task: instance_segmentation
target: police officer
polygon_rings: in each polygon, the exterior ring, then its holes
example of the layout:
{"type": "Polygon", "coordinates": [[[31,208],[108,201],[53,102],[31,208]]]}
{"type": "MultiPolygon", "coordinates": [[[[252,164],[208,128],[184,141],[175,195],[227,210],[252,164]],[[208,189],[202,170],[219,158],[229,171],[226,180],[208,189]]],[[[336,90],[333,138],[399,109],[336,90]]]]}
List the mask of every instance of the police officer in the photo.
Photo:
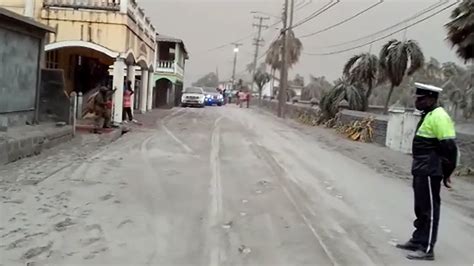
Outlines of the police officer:
{"type": "Polygon", "coordinates": [[[419,83],[415,83],[416,89],[416,109],[422,111],[421,121],[418,124],[412,147],[413,159],[412,170],[416,221],[415,219],[414,224],[415,229],[410,240],[404,244],[398,244],[397,247],[406,250],[412,251],[407,257],[408,259],[419,260],[434,260],[434,248],[437,238],[440,210],[440,195],[441,181],[446,187],[451,188],[451,182],[450,177],[457,165],[458,151],[455,140],[455,130],[453,121],[444,109],[438,105],[438,98],[443,89],[433,86],[419,83]]]}

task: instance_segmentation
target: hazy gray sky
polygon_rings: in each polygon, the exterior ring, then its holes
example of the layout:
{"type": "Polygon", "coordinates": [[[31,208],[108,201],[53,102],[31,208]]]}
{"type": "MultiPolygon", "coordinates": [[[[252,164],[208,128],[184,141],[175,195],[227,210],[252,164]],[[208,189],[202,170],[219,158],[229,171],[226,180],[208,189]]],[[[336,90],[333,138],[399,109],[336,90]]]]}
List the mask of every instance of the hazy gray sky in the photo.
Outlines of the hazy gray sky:
{"type": "MultiPolygon", "coordinates": [[[[263,11],[277,16],[281,13],[283,0],[217,0],[213,1],[193,0],[139,0],[140,6],[144,7],[147,15],[151,18],[159,33],[183,38],[191,57],[186,66],[186,84],[189,84],[205,74],[218,68],[221,81],[231,78],[233,54],[232,45],[208,52],[208,50],[245,37],[256,31],[252,27],[253,19],[252,10],[263,11]]],[[[373,33],[397,23],[440,1],[438,0],[384,0],[382,4],[347,23],[315,36],[302,39],[305,53],[318,53],[331,52],[359,45],[372,40],[370,39],[334,48],[320,48],[326,46],[345,42],[373,33]]],[[[407,30],[406,38],[418,40],[427,58],[434,57],[442,62],[453,61],[460,63],[451,47],[445,40],[445,31],[443,26],[449,19],[450,9],[407,30]]],[[[325,75],[330,81],[339,77],[344,63],[351,56],[358,53],[370,51],[377,54],[382,44],[392,38],[389,37],[381,41],[355,50],[328,56],[310,56],[303,54],[301,60],[290,73],[291,79],[297,72],[307,77],[311,74],[317,76],[325,75]]],[[[318,17],[295,30],[297,37],[332,25],[380,1],[381,0],[340,0],[340,3],[318,17]]],[[[243,45],[239,53],[237,72],[244,72],[246,64],[252,61],[254,50],[250,37],[242,41],[243,45]]],[[[299,21],[330,1],[314,0],[310,4],[295,13],[295,22],[299,21]]],[[[267,45],[261,49],[261,53],[265,51],[268,44],[278,33],[275,27],[280,27],[280,24],[263,32],[263,36],[267,45]]],[[[392,37],[402,39],[405,33],[401,32],[392,37]]],[[[379,37],[398,29],[397,28],[376,37],[379,37]]],[[[294,0],[298,3],[311,0],[294,0]]],[[[273,18],[269,23],[276,22],[273,18]]],[[[450,4],[455,0],[449,0],[450,4]]]]}

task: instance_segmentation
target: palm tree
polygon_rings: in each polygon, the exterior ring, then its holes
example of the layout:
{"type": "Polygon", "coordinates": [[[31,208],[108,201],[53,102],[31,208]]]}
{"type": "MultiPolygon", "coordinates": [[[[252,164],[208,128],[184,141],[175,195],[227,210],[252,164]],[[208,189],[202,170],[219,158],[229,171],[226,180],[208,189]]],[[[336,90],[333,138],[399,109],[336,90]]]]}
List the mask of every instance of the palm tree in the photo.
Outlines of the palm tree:
{"type": "Polygon", "coordinates": [[[469,87],[467,91],[466,92],[464,99],[462,103],[463,111],[463,115],[466,120],[470,119],[474,114],[474,87],[469,87]]]}
{"type": "Polygon", "coordinates": [[[349,109],[353,110],[357,110],[362,111],[365,105],[365,98],[358,87],[346,81],[344,81],[335,85],[335,87],[324,94],[321,99],[320,106],[323,115],[323,119],[329,119],[334,117],[339,111],[339,106],[342,101],[347,101],[349,109]]]}
{"type": "Polygon", "coordinates": [[[412,40],[404,41],[403,42],[393,39],[383,46],[380,52],[379,60],[380,64],[380,69],[384,77],[389,80],[391,86],[385,105],[384,112],[387,113],[391,98],[394,88],[400,85],[406,75],[410,76],[416,72],[416,71],[424,66],[424,56],[422,51],[417,42],[412,40]]]}
{"type": "Polygon", "coordinates": [[[463,0],[458,7],[453,10],[451,14],[451,21],[444,26],[448,29],[447,38],[456,49],[456,52],[460,58],[464,59],[466,62],[470,60],[474,60],[474,1],[470,0],[463,0]]]}
{"type": "Polygon", "coordinates": [[[457,88],[449,91],[448,97],[448,101],[452,104],[453,110],[453,116],[454,120],[456,120],[458,116],[458,109],[461,105],[462,108],[462,104],[465,95],[462,94],[464,94],[462,90],[458,88],[457,88]]]}
{"type": "MultiPolygon", "coordinates": [[[[278,39],[271,43],[267,54],[265,62],[270,65],[273,70],[280,70],[282,63],[282,50],[283,40],[280,35],[278,39]]],[[[288,30],[287,34],[288,36],[288,64],[290,67],[299,61],[300,56],[303,49],[302,42],[297,38],[292,30],[288,30]]]]}
{"type": "Polygon", "coordinates": [[[320,100],[322,95],[326,92],[333,88],[333,85],[329,82],[327,81],[325,76],[318,77],[310,76],[310,81],[302,90],[301,95],[301,99],[304,100],[310,100],[315,99],[320,100]]]}
{"type": "Polygon", "coordinates": [[[262,96],[262,91],[264,86],[271,80],[271,76],[267,72],[263,71],[260,69],[258,69],[255,74],[254,76],[254,80],[258,88],[259,97],[259,101],[261,100],[262,96]]]}
{"type": "Polygon", "coordinates": [[[349,59],[349,60],[344,67],[343,74],[348,81],[353,84],[364,84],[368,87],[364,94],[361,96],[365,97],[365,104],[363,110],[365,112],[368,108],[369,102],[368,100],[371,96],[374,84],[377,79],[378,73],[378,60],[377,56],[367,53],[356,55],[349,59]]]}
{"type": "Polygon", "coordinates": [[[253,62],[250,63],[246,65],[246,69],[248,73],[252,73],[254,71],[255,67],[253,62]]]}
{"type": "Polygon", "coordinates": [[[461,75],[466,71],[461,67],[456,64],[457,63],[451,62],[447,62],[442,64],[441,70],[445,79],[451,79],[455,78],[460,75],[461,75]]]}
{"type": "Polygon", "coordinates": [[[441,70],[441,66],[438,60],[432,57],[431,57],[429,61],[426,63],[425,68],[428,78],[431,78],[440,79],[442,71],[441,70]]]}

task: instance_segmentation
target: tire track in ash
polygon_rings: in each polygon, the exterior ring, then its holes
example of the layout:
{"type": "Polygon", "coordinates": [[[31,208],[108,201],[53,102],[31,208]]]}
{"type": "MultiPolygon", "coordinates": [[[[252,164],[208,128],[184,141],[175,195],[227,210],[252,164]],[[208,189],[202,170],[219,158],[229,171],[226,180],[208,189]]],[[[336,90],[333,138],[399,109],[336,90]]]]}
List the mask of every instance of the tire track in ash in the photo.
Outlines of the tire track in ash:
{"type": "MultiPolygon", "coordinates": [[[[161,135],[155,130],[148,133],[149,135],[142,140],[139,148],[140,156],[142,159],[142,168],[145,173],[155,173],[152,166],[154,162],[150,161],[149,150],[150,146],[152,146],[151,142],[157,138],[167,135],[173,139],[185,152],[186,156],[192,155],[192,149],[191,149],[172,133],[172,131],[165,125],[170,122],[170,120],[182,117],[189,114],[185,108],[176,109],[168,115],[159,120],[155,121],[155,126],[162,128],[165,135],[161,135]]],[[[159,249],[160,248],[156,243],[160,244],[159,237],[155,237],[155,245],[151,247],[152,251],[148,256],[146,265],[156,265],[160,262],[158,257],[159,249]]],[[[157,235],[160,229],[153,226],[159,226],[154,223],[148,223],[147,226],[149,232],[157,235]]],[[[160,192],[156,192],[162,195],[166,195],[167,191],[162,191],[160,192]]]]}
{"type": "Polygon", "coordinates": [[[207,234],[209,239],[208,241],[209,265],[212,266],[219,266],[223,254],[220,243],[219,231],[215,231],[212,229],[218,228],[222,218],[222,211],[223,205],[222,192],[221,173],[219,157],[220,153],[220,127],[219,123],[223,117],[218,117],[215,122],[211,138],[210,164],[211,174],[210,188],[209,192],[211,197],[208,221],[209,221],[207,234]]]}
{"type": "Polygon", "coordinates": [[[320,245],[331,262],[335,266],[339,265],[335,257],[326,245],[320,235],[312,224],[311,221],[304,212],[303,208],[307,208],[307,206],[301,207],[297,202],[297,201],[290,191],[288,190],[287,185],[282,183],[282,179],[286,177],[282,176],[287,172],[281,164],[262,146],[258,143],[254,144],[256,145],[252,145],[252,150],[268,164],[273,176],[275,176],[278,184],[283,191],[286,197],[293,207],[298,215],[301,217],[305,224],[312,234],[318,245],[320,245]]]}
{"type": "Polygon", "coordinates": [[[173,139],[176,143],[180,145],[180,146],[185,152],[189,154],[193,154],[194,152],[189,146],[180,139],[167,127],[166,123],[170,121],[173,117],[174,118],[180,117],[186,114],[188,114],[188,112],[182,112],[186,109],[182,108],[181,108],[173,115],[171,115],[168,117],[162,120],[160,124],[161,126],[164,130],[167,135],[173,139]]]}

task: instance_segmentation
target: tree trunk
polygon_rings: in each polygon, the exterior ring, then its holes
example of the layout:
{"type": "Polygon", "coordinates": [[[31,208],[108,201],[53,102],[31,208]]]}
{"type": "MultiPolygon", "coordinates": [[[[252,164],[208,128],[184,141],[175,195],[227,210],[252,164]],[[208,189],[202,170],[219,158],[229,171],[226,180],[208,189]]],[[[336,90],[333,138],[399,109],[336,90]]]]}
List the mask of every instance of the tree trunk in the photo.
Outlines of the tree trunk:
{"type": "Polygon", "coordinates": [[[391,85],[391,87],[385,104],[384,109],[384,114],[388,114],[389,106],[390,102],[395,86],[393,85],[391,85]]]}
{"type": "Polygon", "coordinates": [[[259,106],[261,106],[262,98],[262,92],[263,88],[261,87],[259,87],[259,93],[258,91],[259,96],[258,97],[259,99],[258,100],[259,106]]]}
{"type": "Polygon", "coordinates": [[[368,85],[368,89],[365,96],[366,98],[365,102],[364,111],[367,111],[369,107],[369,100],[372,93],[373,87],[373,85],[371,81],[368,85]]]}
{"type": "Polygon", "coordinates": [[[454,103],[454,111],[453,109],[454,113],[454,117],[453,120],[456,121],[458,116],[458,104],[456,103],[454,103]]]}

